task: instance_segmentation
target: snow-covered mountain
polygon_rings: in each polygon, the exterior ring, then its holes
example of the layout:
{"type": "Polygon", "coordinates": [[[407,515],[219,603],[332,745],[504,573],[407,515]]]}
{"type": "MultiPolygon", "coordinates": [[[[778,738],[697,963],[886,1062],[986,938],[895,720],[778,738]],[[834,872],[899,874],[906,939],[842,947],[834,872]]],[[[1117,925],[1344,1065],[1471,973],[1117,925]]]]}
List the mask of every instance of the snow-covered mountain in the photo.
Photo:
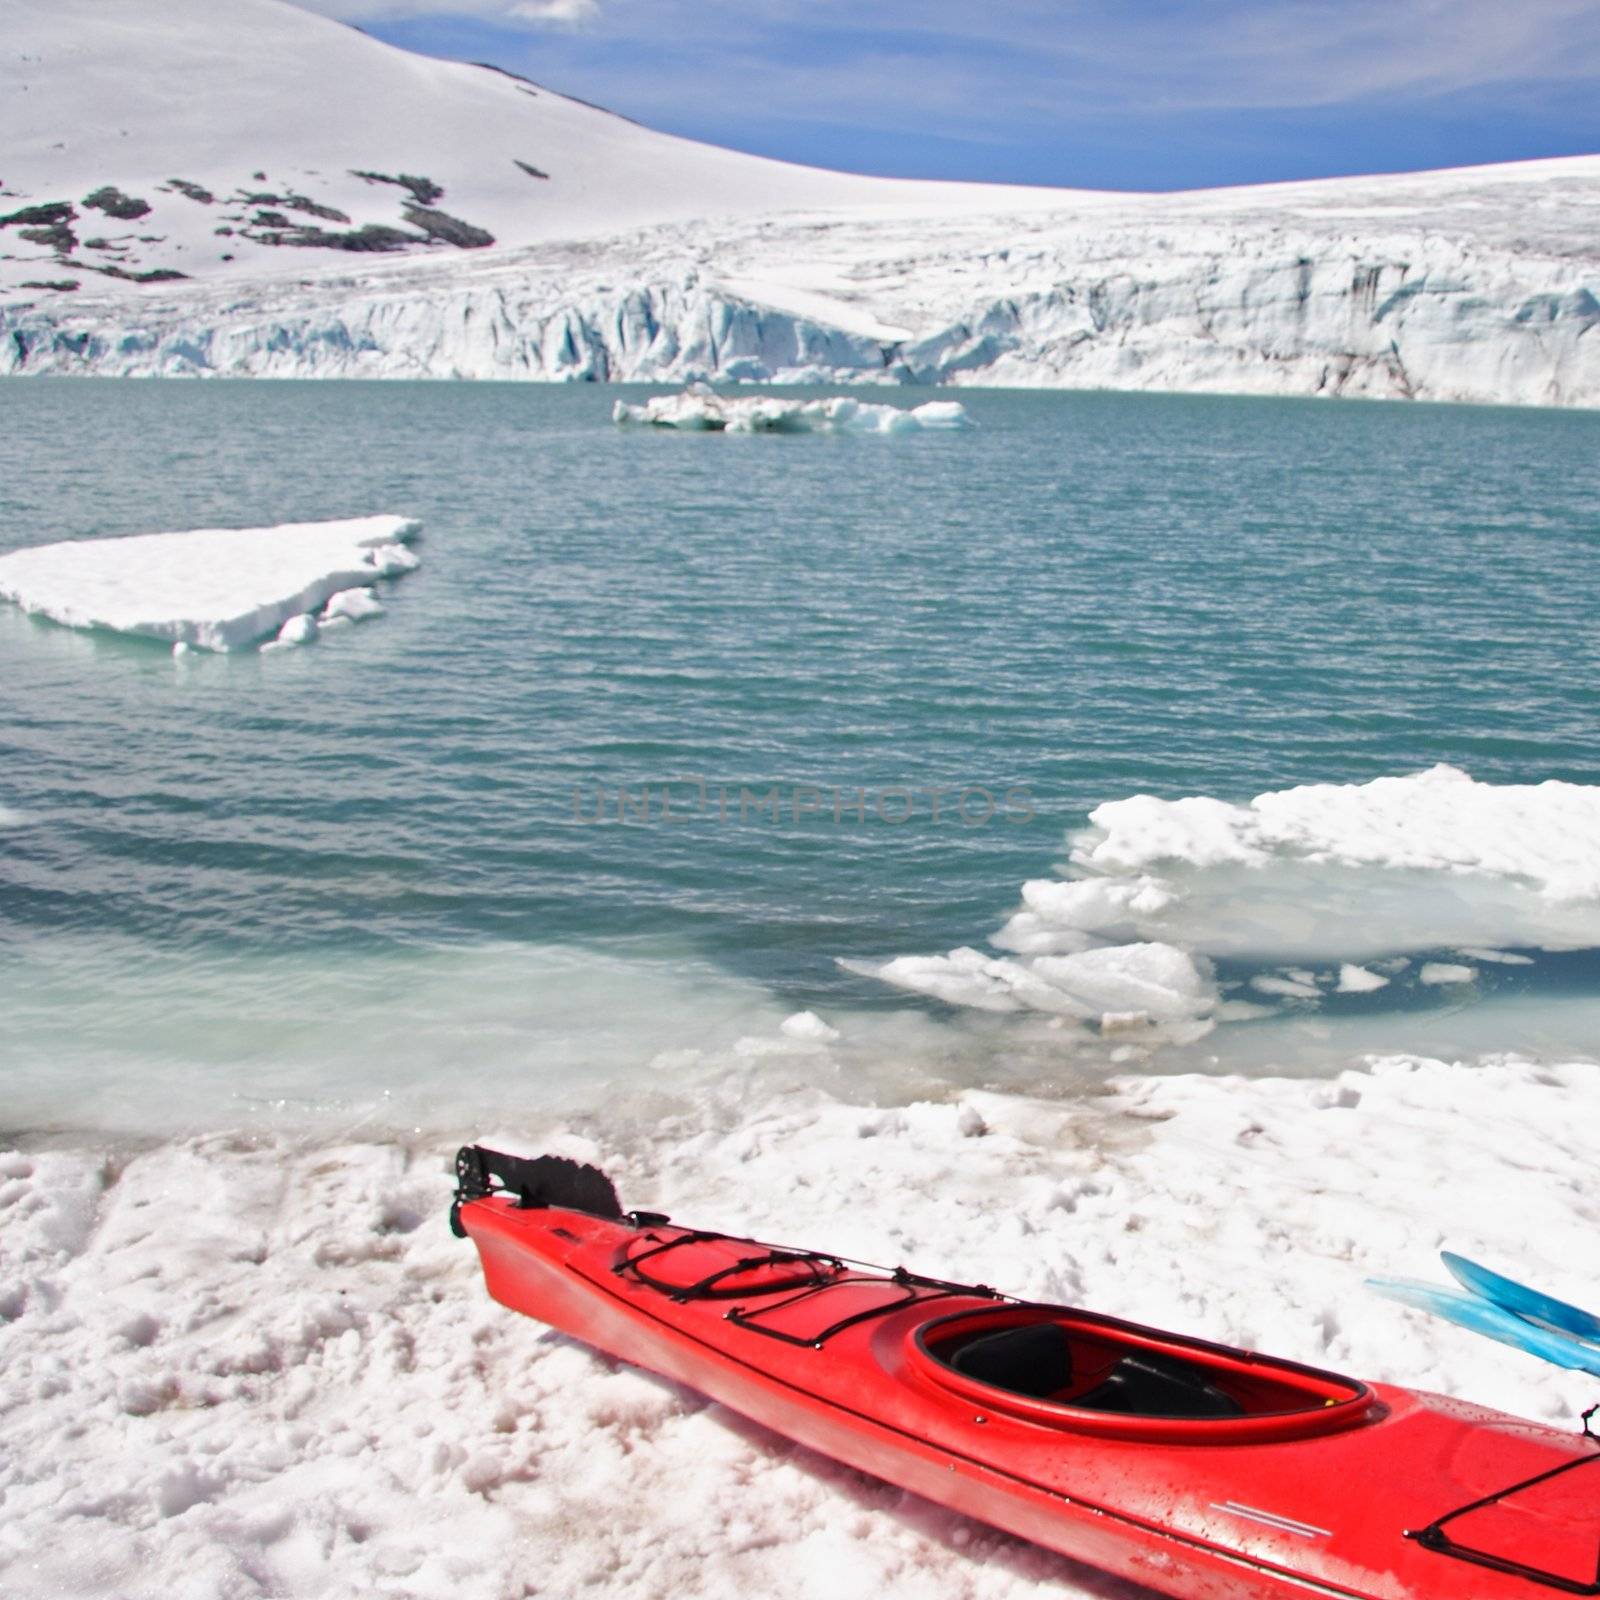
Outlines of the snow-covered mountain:
{"type": "Polygon", "coordinates": [[[1600,406],[1600,156],[1457,171],[1160,196],[875,180],[798,167],[674,139],[494,69],[420,58],[275,0],[8,0],[0,53],[0,372],[858,381],[1021,384],[1367,395],[1600,406]]]}

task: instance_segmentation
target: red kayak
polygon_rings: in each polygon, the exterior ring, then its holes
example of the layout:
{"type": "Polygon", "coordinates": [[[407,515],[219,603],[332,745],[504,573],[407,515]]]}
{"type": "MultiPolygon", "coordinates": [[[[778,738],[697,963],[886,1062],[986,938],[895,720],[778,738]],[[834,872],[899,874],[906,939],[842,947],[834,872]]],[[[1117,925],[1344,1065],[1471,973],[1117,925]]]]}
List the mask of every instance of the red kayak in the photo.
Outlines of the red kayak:
{"type": "Polygon", "coordinates": [[[622,1211],[610,1182],[596,1170],[554,1157],[522,1159],[470,1146],[460,1151],[453,1225],[476,1244],[493,1298],[610,1354],[672,1378],[817,1451],[1011,1533],[1183,1600],[1277,1600],[1315,1595],[1385,1600],[1529,1600],[1554,1593],[1600,1596],[1600,1440],[1553,1429],[1473,1405],[1135,1325],[1083,1310],[1019,1301],[990,1290],[673,1224],[662,1214],[622,1211]]]}

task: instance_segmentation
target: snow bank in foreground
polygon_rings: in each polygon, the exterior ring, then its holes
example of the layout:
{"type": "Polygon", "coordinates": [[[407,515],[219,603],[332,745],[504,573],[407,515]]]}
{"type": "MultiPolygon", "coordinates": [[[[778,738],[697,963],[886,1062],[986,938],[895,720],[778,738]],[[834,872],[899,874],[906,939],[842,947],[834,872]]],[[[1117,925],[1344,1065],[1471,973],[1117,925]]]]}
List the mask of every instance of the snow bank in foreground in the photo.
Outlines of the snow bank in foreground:
{"type": "Polygon", "coordinates": [[[797,433],[820,432],[898,433],[928,430],[959,430],[975,426],[959,402],[931,402],[909,409],[883,404],[869,404],[845,396],[805,401],[774,397],[732,398],[721,396],[701,385],[692,385],[681,394],[653,397],[641,404],[615,403],[612,419],[619,424],[638,424],[679,430],[744,433],[797,433]]]}
{"type": "Polygon", "coordinates": [[[1356,785],[1312,785],[1259,796],[1244,806],[1205,796],[1169,801],[1143,795],[1099,806],[1071,845],[1071,878],[1026,882],[1021,907],[991,939],[1001,956],[962,947],[943,956],[902,956],[881,964],[848,964],[897,986],[977,1009],[1045,1012],[1114,1029],[1185,1024],[1189,1036],[1212,1020],[1246,1016],[1214,985],[1212,958],[1304,963],[1250,981],[1255,995],[1314,1002],[1327,993],[1373,993],[1404,980],[1429,985],[1469,982],[1476,970],[1458,963],[1429,962],[1413,973],[1404,954],[1454,949],[1499,966],[1528,960],[1489,946],[1561,950],[1600,948],[1600,788],[1553,781],[1534,786],[1480,784],[1458,769],[1439,766],[1422,773],[1356,785]],[[1357,962],[1395,956],[1371,970],[1357,962]]]}
{"type": "MultiPolygon", "coordinates": [[[[0,1398],[7,1433],[0,1585],[8,1595],[228,1597],[271,1595],[521,1598],[530,1583],[551,1594],[837,1597],[1133,1596],[1135,1592],[800,1450],[673,1385],[617,1366],[488,1302],[472,1252],[444,1227],[450,1149],[367,1143],[330,1147],[219,1137],[142,1148],[124,1158],[73,1148],[0,1155],[0,1398]]],[[[628,1203],[1059,1299],[1564,1422],[1592,1399],[1592,1382],[1383,1301],[1362,1288],[1367,1273],[1438,1277],[1435,1250],[1445,1243],[1583,1302],[1600,1214],[1589,1128],[1572,1110],[1600,1095],[1600,1067],[1390,1059],[1326,1082],[1189,1078],[1122,1080],[1114,1097],[1055,1103],[970,1093],[955,1103],[864,1109],[811,1092],[722,1101],[667,1121],[614,1106],[601,1123],[516,1127],[520,1143],[604,1161],[628,1203]]]]}
{"type": "Polygon", "coordinates": [[[212,529],[61,542],[19,550],[0,558],[0,596],[30,611],[71,627],[106,629],[214,651],[232,651],[277,633],[281,643],[304,642],[313,635],[299,620],[348,590],[367,589],[375,578],[410,571],[419,561],[404,545],[421,530],[414,520],[391,515],[247,529],[212,529]]]}

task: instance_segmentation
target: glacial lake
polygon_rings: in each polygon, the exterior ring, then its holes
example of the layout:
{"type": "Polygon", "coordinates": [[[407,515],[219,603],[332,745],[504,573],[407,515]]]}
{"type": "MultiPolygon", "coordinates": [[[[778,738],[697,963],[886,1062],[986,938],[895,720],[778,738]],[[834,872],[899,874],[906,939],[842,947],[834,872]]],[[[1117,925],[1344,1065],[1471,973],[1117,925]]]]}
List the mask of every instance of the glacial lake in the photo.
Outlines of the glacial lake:
{"type": "MultiPolygon", "coordinates": [[[[829,1082],[887,1098],[960,1082],[1070,1089],[1109,1068],[1034,1024],[899,992],[859,965],[985,944],[1099,804],[1142,793],[1239,801],[1306,783],[1356,784],[1449,763],[1483,783],[1600,782],[1600,414],[1248,399],[961,390],[974,429],[886,436],[680,434],[614,427],[611,406],[649,391],[484,384],[11,381],[0,386],[0,551],[60,538],[400,512],[423,520],[422,570],[385,589],[386,615],[294,652],[175,659],[158,644],[70,631],[0,606],[0,1106],[11,1129],[162,1128],[301,1116],[359,1125],[445,1117],[460,1096],[504,1110],[643,1086],[668,1097],[701,1070],[807,1073],[806,1053],[762,1052],[787,1014],[812,1008],[845,1033],[829,1082]]],[[[1485,969],[1470,996],[1403,986],[1302,1009],[1270,1049],[1242,1023],[1148,1065],[1317,1068],[1346,1048],[1574,1048],[1593,1035],[1600,967],[1583,949],[1485,969]]],[[[929,393],[862,390],[861,398],[912,406],[929,393]]]]}

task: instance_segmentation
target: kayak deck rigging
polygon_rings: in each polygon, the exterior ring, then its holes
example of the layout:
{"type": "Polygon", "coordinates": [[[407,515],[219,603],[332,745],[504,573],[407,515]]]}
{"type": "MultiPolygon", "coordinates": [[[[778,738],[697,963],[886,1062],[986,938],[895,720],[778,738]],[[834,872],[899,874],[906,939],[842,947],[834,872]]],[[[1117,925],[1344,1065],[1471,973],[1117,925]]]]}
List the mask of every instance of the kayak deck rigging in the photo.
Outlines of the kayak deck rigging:
{"type": "Polygon", "coordinates": [[[774,1246],[718,1232],[691,1229],[668,1239],[652,1231],[642,1237],[648,1248],[625,1253],[612,1269],[682,1304],[701,1299],[759,1300],[755,1306],[734,1305],[726,1314],[726,1320],[751,1332],[798,1346],[819,1349],[846,1329],[926,1301],[953,1298],[1008,1299],[987,1286],[957,1283],[916,1274],[901,1266],[890,1268],[824,1253],[774,1246]],[[660,1268],[669,1255],[674,1258],[665,1275],[660,1268]],[[655,1270],[645,1271],[645,1262],[657,1263],[655,1270]],[[670,1266],[687,1269],[675,1276],[670,1266]]]}
{"type": "Polygon", "coordinates": [[[931,1314],[915,1331],[906,1364],[935,1385],[972,1401],[1055,1427],[1126,1437],[1201,1441],[1332,1432],[1359,1420],[1371,1406],[1366,1386],[1285,1362],[1250,1357],[1196,1340],[1150,1333],[1096,1314],[1034,1304],[974,1285],[710,1230],[674,1228],[652,1213],[651,1226],[630,1238],[611,1267],[612,1274],[680,1305],[729,1301],[723,1322],[800,1349],[820,1350],[850,1329],[925,1305],[931,1314]],[[960,1303],[960,1311],[944,1318],[942,1301],[960,1303]]]}
{"type": "MultiPolygon", "coordinates": [[[[1440,1516],[1421,1529],[1409,1530],[1404,1535],[1430,1551],[1517,1577],[1571,1595],[1600,1597],[1600,1545],[1589,1558],[1593,1575],[1577,1576],[1576,1569],[1566,1572],[1517,1560],[1456,1538],[1446,1530],[1446,1525],[1493,1511],[1515,1496],[1527,1495],[1573,1473],[1600,1463],[1600,1438],[1590,1425],[1600,1410],[1600,1403],[1582,1413],[1582,1435],[1597,1446],[1596,1450],[1509,1485],[1440,1516]]],[[[1591,1492],[1600,1490],[1589,1473],[1591,1492]]]]}

